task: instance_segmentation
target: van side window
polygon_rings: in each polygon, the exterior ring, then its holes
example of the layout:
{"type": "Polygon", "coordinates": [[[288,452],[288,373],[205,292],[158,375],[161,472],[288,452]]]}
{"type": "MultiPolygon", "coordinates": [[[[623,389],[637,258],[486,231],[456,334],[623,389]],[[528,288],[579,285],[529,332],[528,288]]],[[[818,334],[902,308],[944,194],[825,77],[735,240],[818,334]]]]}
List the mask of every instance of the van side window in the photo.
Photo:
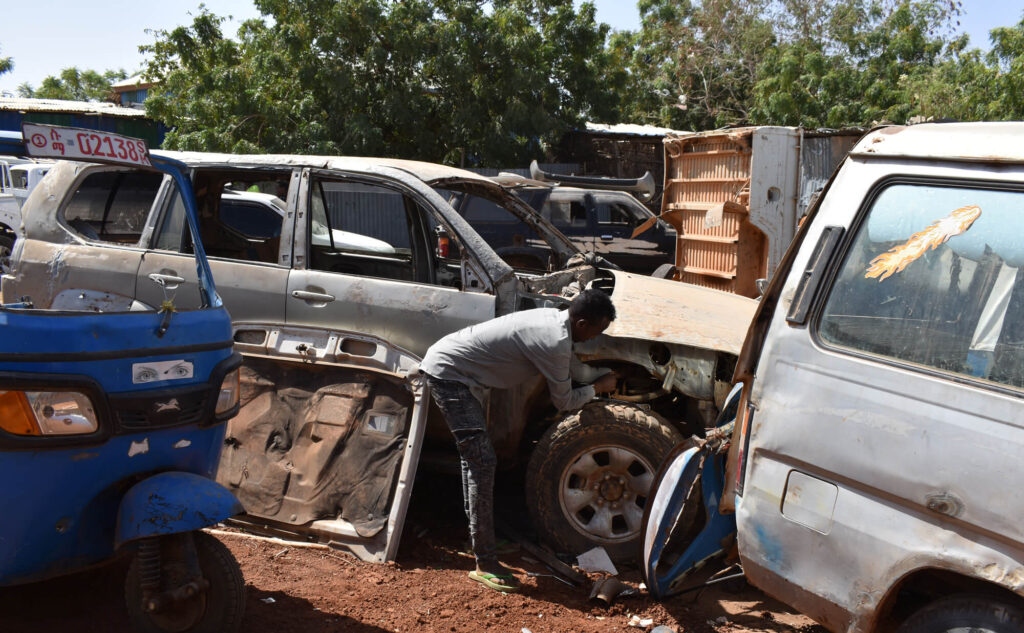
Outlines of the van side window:
{"type": "Polygon", "coordinates": [[[880,192],[855,236],[829,295],[819,324],[819,334],[825,343],[916,365],[1024,389],[1024,213],[1024,192],[895,183],[880,192]]]}
{"type": "Polygon", "coordinates": [[[310,267],[317,270],[409,281],[426,281],[428,275],[424,249],[421,244],[423,230],[419,208],[399,191],[372,184],[317,179],[312,182],[308,231],[309,237],[310,267]]]}
{"type": "Polygon", "coordinates": [[[74,193],[62,213],[64,222],[75,231],[87,239],[124,244],[137,244],[140,238],[148,216],[164,176],[158,173],[105,171],[88,175],[74,193]]]}

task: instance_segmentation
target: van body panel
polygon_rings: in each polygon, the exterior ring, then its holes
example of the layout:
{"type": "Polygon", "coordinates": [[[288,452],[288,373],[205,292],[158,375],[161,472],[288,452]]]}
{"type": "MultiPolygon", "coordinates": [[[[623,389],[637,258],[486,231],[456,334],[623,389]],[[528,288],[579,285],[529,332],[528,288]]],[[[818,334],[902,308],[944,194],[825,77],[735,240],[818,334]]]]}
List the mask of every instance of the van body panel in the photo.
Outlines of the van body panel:
{"type": "MultiPolygon", "coordinates": [[[[1024,436],[1024,393],[1020,387],[836,345],[820,334],[824,297],[828,295],[846,255],[851,257],[861,216],[890,182],[910,181],[984,189],[1007,183],[1024,191],[1024,167],[876,157],[863,154],[848,159],[814,217],[781,289],[758,363],[749,403],[752,408],[742,496],[737,498],[738,546],[744,569],[752,583],[835,631],[872,631],[882,602],[900,579],[920,569],[941,569],[999,586],[1024,597],[1024,491],[1011,484],[1019,470],[1024,436]],[[828,226],[847,227],[842,246],[837,249],[806,324],[788,324],[786,316],[819,238],[828,226]],[[811,486],[810,499],[802,499],[794,481],[811,486]]],[[[940,251],[931,248],[896,276],[937,264],[940,251]]],[[[906,344],[927,347],[933,335],[925,323],[921,339],[906,344]]],[[[977,264],[963,257],[962,269],[977,268],[977,264]]],[[[878,337],[884,337],[887,325],[880,319],[878,337]]],[[[936,219],[951,210],[936,208],[936,219]]],[[[1007,322],[1021,315],[1005,312],[1007,322]]]]}

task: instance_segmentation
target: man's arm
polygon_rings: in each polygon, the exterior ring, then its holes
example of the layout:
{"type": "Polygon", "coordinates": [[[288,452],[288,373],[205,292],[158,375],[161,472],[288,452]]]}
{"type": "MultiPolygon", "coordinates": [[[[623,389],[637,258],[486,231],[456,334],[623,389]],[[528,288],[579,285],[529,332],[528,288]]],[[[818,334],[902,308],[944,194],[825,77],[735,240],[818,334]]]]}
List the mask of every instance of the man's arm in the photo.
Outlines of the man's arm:
{"type": "Polygon", "coordinates": [[[570,350],[551,350],[546,353],[535,353],[529,354],[534,364],[547,381],[553,404],[561,411],[576,409],[595,397],[595,391],[593,385],[587,385],[573,390],[570,367],[573,354],[570,350]]]}
{"type": "Polygon", "coordinates": [[[603,369],[603,375],[594,384],[572,389],[572,373],[573,365],[572,361],[576,359],[570,348],[569,353],[550,355],[537,355],[532,359],[534,363],[547,380],[552,401],[560,411],[573,410],[581,407],[587,402],[593,399],[596,394],[613,391],[616,387],[617,375],[609,370],[603,369]]]}

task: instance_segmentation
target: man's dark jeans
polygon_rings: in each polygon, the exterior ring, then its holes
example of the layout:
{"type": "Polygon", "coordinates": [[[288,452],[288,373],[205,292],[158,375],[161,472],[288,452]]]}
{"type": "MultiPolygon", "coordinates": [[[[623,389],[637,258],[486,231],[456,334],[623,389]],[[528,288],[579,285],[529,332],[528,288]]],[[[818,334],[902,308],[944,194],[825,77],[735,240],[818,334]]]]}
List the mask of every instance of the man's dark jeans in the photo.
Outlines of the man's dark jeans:
{"type": "Polygon", "coordinates": [[[493,493],[496,464],[496,456],[486,429],[486,416],[480,403],[465,384],[455,381],[438,379],[427,375],[427,380],[434,400],[443,414],[456,442],[460,454],[465,512],[469,521],[469,529],[477,564],[496,561],[493,509],[493,493]]]}

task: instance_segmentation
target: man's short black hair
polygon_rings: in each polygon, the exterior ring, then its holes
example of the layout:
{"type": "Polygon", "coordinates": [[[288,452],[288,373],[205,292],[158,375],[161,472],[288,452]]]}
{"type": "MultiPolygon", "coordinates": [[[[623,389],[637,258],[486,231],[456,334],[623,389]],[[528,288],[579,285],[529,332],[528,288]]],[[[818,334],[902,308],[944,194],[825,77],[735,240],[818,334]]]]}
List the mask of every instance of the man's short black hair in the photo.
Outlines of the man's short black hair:
{"type": "Polygon", "coordinates": [[[582,318],[591,323],[599,323],[606,319],[610,322],[616,318],[616,310],[609,295],[598,289],[586,289],[573,299],[568,310],[571,318],[576,319],[582,318]]]}

